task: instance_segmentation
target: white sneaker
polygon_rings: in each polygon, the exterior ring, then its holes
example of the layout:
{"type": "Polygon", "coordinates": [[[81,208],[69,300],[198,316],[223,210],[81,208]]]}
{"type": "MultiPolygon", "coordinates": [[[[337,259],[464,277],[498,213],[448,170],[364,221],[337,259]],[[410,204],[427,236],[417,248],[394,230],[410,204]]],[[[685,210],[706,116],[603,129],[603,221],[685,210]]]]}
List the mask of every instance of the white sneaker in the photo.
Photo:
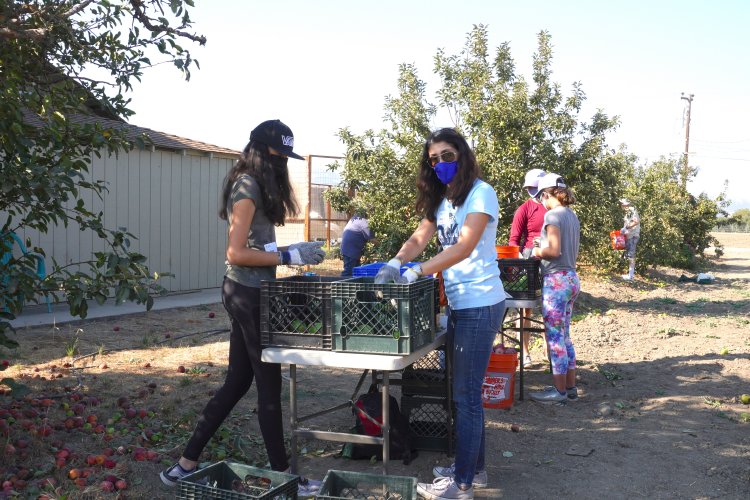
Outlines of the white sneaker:
{"type": "Polygon", "coordinates": [[[622,279],[628,281],[632,281],[633,278],[630,276],[626,274],[621,276],[622,279]]]}
{"type": "Polygon", "coordinates": [[[417,488],[417,494],[423,498],[430,500],[474,500],[473,487],[470,486],[467,490],[462,490],[451,477],[436,478],[432,483],[418,483],[417,488]]]}
{"type": "Polygon", "coordinates": [[[555,387],[551,386],[547,386],[544,391],[540,392],[535,392],[530,394],[530,398],[535,401],[543,403],[559,403],[567,401],[567,393],[560,394],[555,387]]]}
{"type": "MultiPolygon", "coordinates": [[[[453,478],[455,474],[455,462],[448,467],[435,466],[433,469],[433,475],[437,478],[443,478],[448,477],[453,478]]],[[[475,488],[486,488],[488,485],[488,478],[486,470],[476,471],[471,485],[475,488]]]]}

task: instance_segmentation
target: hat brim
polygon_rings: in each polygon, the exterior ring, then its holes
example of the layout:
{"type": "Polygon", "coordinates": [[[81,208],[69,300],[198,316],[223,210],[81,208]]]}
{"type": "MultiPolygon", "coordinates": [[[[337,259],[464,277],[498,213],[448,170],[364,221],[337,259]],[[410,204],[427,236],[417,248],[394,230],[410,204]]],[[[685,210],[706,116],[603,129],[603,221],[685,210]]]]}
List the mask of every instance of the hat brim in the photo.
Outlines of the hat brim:
{"type": "Polygon", "coordinates": [[[539,190],[538,189],[536,186],[525,186],[525,188],[530,196],[534,199],[537,195],[539,190]]]}
{"type": "Polygon", "coordinates": [[[288,157],[300,160],[304,160],[306,158],[293,152],[288,152],[290,153],[286,153],[288,157]]]}

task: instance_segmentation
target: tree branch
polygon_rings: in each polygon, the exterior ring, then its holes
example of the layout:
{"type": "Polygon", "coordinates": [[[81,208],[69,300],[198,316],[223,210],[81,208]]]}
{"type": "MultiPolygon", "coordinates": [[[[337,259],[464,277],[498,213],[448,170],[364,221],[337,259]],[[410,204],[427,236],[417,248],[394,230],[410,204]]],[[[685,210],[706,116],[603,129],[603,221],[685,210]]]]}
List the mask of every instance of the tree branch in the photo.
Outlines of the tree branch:
{"type": "Polygon", "coordinates": [[[86,0],[73,7],[63,14],[63,17],[67,18],[75,15],[84,9],[94,1],[95,0],[86,0]]]}
{"type": "Polygon", "coordinates": [[[151,19],[145,13],[143,6],[143,2],[140,0],[130,0],[130,4],[132,5],[134,11],[133,14],[134,18],[138,19],[146,28],[155,33],[161,33],[163,32],[177,35],[191,40],[197,42],[201,45],[205,45],[206,41],[206,37],[192,34],[166,26],[157,26],[153,24],[151,19]]]}

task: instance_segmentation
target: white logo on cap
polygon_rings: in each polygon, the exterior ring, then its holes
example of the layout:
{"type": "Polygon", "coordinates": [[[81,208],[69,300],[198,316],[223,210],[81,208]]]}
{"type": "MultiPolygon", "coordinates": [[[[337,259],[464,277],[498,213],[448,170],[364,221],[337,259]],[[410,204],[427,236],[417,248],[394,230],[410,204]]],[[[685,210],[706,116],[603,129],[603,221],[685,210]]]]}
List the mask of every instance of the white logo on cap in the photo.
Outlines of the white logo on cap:
{"type": "Polygon", "coordinates": [[[292,136],[287,136],[281,135],[281,137],[283,145],[291,147],[295,146],[294,145],[294,137],[292,136]]]}

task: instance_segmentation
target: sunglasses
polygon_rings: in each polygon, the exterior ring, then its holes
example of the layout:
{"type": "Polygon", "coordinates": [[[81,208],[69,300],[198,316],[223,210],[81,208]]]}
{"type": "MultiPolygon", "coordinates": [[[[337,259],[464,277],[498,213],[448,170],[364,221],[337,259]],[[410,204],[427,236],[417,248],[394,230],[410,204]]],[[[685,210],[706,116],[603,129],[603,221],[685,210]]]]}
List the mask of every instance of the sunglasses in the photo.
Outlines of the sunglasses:
{"type": "Polygon", "coordinates": [[[457,156],[456,152],[450,151],[444,151],[438,155],[429,157],[429,162],[432,167],[435,167],[437,163],[441,162],[452,162],[456,160],[457,156]]]}

